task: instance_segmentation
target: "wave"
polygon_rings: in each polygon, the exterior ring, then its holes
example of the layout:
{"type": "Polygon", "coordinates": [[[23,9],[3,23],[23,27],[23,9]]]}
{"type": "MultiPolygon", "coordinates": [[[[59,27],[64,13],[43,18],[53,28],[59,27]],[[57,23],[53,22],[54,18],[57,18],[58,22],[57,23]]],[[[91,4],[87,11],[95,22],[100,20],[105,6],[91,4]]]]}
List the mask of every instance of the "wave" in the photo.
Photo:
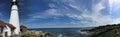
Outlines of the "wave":
{"type": "Polygon", "coordinates": [[[63,35],[64,34],[59,34],[59,36],[57,37],[62,37],[63,35]]]}

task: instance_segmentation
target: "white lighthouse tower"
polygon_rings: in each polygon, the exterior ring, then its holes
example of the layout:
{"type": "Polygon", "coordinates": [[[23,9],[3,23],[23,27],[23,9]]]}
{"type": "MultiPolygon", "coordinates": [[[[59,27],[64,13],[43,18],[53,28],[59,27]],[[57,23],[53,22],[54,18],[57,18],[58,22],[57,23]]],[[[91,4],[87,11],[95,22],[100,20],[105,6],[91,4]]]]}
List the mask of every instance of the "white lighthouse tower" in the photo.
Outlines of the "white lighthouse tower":
{"type": "Polygon", "coordinates": [[[17,5],[17,1],[15,0],[13,0],[12,3],[11,13],[10,18],[10,22],[9,23],[13,25],[15,27],[17,28],[14,30],[14,34],[19,34],[20,30],[19,19],[18,9],[17,5]]]}

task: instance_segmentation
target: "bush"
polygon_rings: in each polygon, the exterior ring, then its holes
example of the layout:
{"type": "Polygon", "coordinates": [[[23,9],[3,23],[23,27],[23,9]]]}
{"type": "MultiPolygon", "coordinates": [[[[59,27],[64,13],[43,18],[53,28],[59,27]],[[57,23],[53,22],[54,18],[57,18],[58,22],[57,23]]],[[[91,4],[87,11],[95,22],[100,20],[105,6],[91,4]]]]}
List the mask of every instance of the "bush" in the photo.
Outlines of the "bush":
{"type": "Polygon", "coordinates": [[[20,37],[37,37],[37,35],[27,34],[23,35],[20,37]]]}

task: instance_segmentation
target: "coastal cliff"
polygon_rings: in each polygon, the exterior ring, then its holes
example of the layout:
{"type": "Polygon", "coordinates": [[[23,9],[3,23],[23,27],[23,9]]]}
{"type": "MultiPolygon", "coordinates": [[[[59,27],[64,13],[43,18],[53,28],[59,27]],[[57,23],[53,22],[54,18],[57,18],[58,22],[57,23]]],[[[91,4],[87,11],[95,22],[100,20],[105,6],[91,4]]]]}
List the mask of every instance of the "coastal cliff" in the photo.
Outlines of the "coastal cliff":
{"type": "Polygon", "coordinates": [[[112,25],[107,25],[103,26],[95,27],[91,29],[82,30],[82,32],[86,32],[86,34],[87,32],[86,37],[120,37],[120,24],[110,24],[112,25]]]}

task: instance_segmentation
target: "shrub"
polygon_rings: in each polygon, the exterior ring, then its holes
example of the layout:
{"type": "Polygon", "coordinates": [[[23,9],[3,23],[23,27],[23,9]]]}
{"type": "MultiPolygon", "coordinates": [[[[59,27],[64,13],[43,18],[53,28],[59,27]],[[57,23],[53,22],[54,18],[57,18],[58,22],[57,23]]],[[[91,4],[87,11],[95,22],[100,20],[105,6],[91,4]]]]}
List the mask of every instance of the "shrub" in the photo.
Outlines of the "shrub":
{"type": "Polygon", "coordinates": [[[20,37],[37,37],[37,35],[27,34],[23,35],[20,37]]]}

